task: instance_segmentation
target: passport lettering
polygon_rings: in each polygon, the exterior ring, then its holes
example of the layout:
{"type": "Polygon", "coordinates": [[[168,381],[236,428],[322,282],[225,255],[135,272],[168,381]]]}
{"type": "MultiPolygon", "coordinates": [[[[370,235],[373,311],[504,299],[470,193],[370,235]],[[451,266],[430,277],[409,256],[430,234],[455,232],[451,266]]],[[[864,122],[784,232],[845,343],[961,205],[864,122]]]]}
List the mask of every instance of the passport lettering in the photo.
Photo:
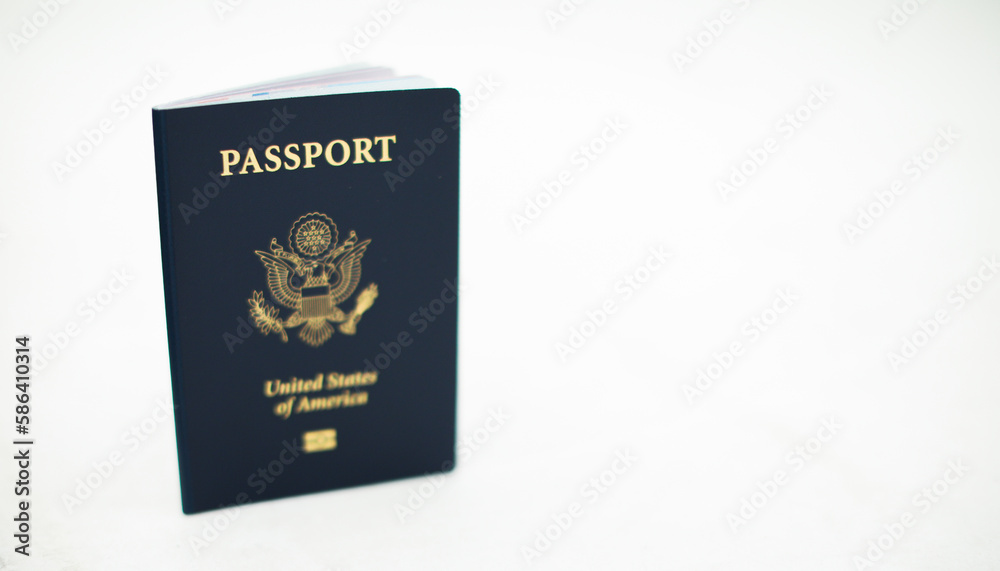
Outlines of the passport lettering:
{"type": "Polygon", "coordinates": [[[381,162],[391,162],[390,143],[396,143],[396,135],[385,135],[368,138],[353,138],[351,144],[341,139],[334,139],[324,145],[318,142],[291,143],[284,146],[272,145],[265,148],[263,155],[264,164],[263,169],[253,147],[247,147],[245,155],[236,149],[220,150],[222,165],[221,176],[231,176],[235,174],[274,172],[281,170],[295,170],[299,168],[313,168],[322,163],[336,167],[344,165],[353,158],[351,164],[359,164],[381,162]],[[373,150],[379,155],[378,160],[372,155],[373,150]],[[239,165],[239,170],[234,173],[232,169],[239,165]]]}
{"type": "Polygon", "coordinates": [[[287,382],[277,379],[264,381],[263,392],[266,397],[287,397],[280,400],[273,408],[275,415],[286,420],[293,414],[349,407],[363,406],[368,403],[369,395],[366,390],[351,390],[356,387],[366,387],[377,383],[378,371],[358,371],[349,374],[330,372],[326,374],[318,373],[312,378],[291,377],[287,382]],[[334,394],[327,393],[310,395],[310,393],[324,393],[324,391],[339,391],[334,394]]]}

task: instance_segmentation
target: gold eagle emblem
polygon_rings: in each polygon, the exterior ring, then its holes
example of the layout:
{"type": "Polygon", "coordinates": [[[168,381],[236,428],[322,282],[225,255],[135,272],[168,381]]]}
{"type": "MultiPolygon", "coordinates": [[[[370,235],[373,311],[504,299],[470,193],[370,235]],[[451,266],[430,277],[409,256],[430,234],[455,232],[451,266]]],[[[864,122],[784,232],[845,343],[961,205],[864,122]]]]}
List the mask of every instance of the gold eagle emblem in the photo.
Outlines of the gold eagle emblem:
{"type": "Polygon", "coordinates": [[[334,324],[339,324],[338,328],[342,334],[353,335],[362,314],[371,307],[378,295],[377,284],[371,283],[356,296],[354,310],[345,314],[337,305],[349,299],[359,284],[361,276],[361,259],[372,240],[358,241],[355,231],[351,230],[347,239],[339,244],[336,224],[327,215],[313,212],[302,216],[292,225],[288,240],[291,251],[287,251],[272,237],[269,251],[255,251],[267,271],[267,282],[271,297],[275,302],[294,311],[287,319],[282,319],[278,308],[267,302],[261,291],[254,291],[249,301],[251,322],[262,334],[277,333],[284,343],[288,340],[286,329],[300,327],[299,338],[313,348],[325,343],[334,333],[334,324]]]}

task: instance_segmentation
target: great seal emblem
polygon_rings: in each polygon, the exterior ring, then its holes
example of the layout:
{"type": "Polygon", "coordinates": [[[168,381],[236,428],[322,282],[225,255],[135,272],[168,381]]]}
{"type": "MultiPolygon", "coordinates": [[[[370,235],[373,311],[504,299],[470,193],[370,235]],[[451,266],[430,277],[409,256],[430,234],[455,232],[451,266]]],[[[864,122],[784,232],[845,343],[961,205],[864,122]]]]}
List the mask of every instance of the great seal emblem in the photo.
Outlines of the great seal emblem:
{"type": "Polygon", "coordinates": [[[356,296],[354,309],[348,314],[336,307],[351,297],[360,282],[361,272],[361,260],[371,240],[358,241],[356,234],[352,229],[347,239],[340,243],[336,224],[325,214],[314,212],[300,217],[292,226],[288,236],[289,252],[272,237],[269,251],[255,251],[267,271],[267,282],[271,297],[276,303],[294,311],[285,319],[280,318],[280,310],[265,299],[262,291],[254,291],[249,300],[251,322],[262,334],[277,333],[284,343],[288,340],[286,329],[301,327],[298,335],[301,340],[312,347],[321,347],[334,333],[334,323],[342,334],[353,335],[364,312],[371,307],[378,295],[377,284],[371,283],[356,296]]]}

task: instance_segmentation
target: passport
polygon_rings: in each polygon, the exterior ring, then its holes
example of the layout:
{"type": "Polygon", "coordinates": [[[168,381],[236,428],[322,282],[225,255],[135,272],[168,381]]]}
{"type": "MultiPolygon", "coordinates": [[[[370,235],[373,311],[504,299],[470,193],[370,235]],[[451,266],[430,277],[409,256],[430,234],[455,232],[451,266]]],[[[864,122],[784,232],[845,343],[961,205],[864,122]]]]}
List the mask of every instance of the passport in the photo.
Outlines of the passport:
{"type": "Polygon", "coordinates": [[[459,94],[454,89],[436,88],[423,78],[397,77],[384,69],[358,67],[284,79],[155,107],[152,112],[165,306],[182,509],[189,513],[452,470],[455,461],[458,320],[459,94]]]}

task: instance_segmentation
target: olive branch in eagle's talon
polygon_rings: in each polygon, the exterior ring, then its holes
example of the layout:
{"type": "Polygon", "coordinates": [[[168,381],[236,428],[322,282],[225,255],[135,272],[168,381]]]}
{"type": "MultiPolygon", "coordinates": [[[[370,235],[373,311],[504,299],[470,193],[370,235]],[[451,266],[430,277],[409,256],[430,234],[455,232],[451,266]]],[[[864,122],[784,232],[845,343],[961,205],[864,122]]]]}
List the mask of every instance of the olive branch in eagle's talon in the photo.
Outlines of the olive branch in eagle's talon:
{"type": "Polygon", "coordinates": [[[288,338],[284,328],[282,320],[278,317],[279,310],[265,301],[262,292],[254,291],[252,297],[248,301],[250,308],[250,312],[253,323],[263,334],[276,333],[280,336],[282,342],[287,342],[288,338]]]}

